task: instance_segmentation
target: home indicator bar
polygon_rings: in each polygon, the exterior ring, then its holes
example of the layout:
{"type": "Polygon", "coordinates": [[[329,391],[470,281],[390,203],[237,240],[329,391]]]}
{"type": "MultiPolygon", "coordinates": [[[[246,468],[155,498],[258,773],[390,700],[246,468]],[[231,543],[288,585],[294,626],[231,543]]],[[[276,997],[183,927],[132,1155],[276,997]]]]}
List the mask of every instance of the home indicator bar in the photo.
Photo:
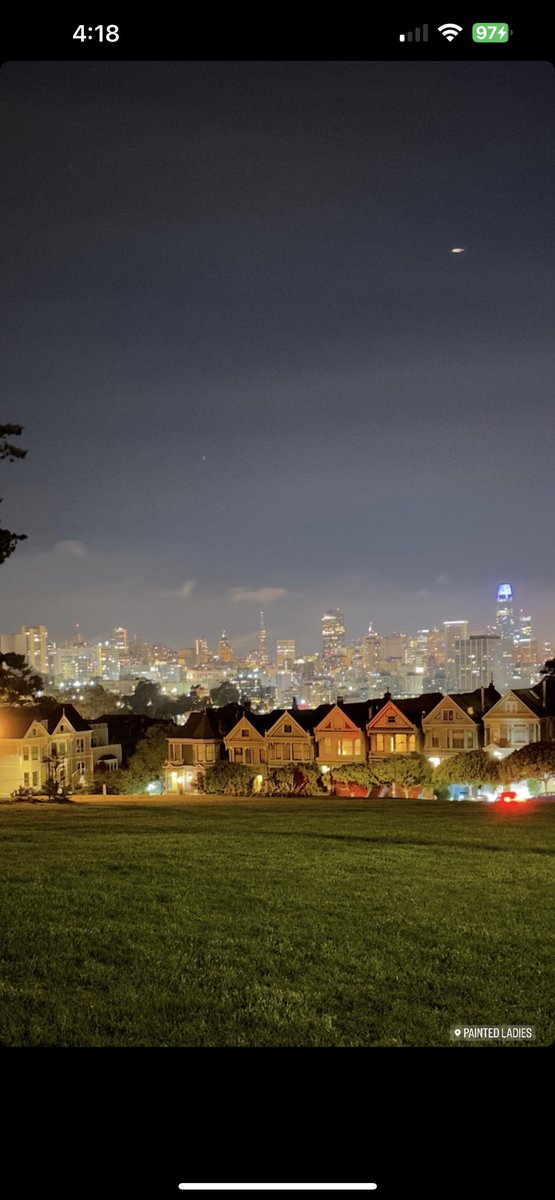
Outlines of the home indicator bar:
{"type": "Polygon", "coordinates": [[[179,1183],[179,1189],[185,1191],[333,1191],[337,1192],[346,1191],[377,1190],[377,1183],[186,1183],[179,1183]]]}

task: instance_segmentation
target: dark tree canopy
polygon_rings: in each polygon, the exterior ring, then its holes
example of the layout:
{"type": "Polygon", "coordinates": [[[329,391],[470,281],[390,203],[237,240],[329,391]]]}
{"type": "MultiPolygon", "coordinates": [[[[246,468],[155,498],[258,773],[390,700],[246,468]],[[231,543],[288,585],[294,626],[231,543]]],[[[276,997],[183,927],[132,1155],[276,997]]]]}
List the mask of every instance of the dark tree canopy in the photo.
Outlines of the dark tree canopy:
{"type": "Polygon", "coordinates": [[[138,682],[133,695],[129,699],[129,706],[132,712],[137,714],[154,716],[159,704],[162,695],[160,687],[158,683],[143,679],[138,682]]]}
{"type": "MultiPolygon", "coordinates": [[[[15,424],[0,424],[0,459],[6,459],[11,463],[17,458],[25,458],[27,451],[7,440],[11,437],[20,435],[23,427],[15,424]]],[[[4,562],[15,550],[18,542],[26,539],[26,534],[17,534],[0,526],[0,563],[4,562]]]]}
{"type": "Polygon", "coordinates": [[[509,783],[530,777],[542,780],[546,793],[550,779],[555,779],[555,743],[547,741],[530,743],[514,751],[502,761],[501,770],[503,779],[509,783]]]}
{"type": "Polygon", "coordinates": [[[37,693],[43,689],[43,681],[41,677],[33,672],[28,665],[24,656],[13,653],[0,654],[0,703],[17,706],[37,703],[37,693]]]}
{"type": "Polygon", "coordinates": [[[496,759],[492,759],[484,750],[473,750],[459,753],[446,757],[434,771],[434,783],[442,785],[453,784],[479,786],[489,784],[496,785],[499,780],[499,767],[496,759]]]}
{"type": "Polygon", "coordinates": [[[210,696],[212,703],[215,707],[222,707],[230,703],[238,703],[240,696],[239,690],[233,684],[228,681],[223,681],[220,685],[210,690],[210,696]]]}
{"type": "Polygon", "coordinates": [[[116,782],[119,793],[146,793],[149,784],[159,784],[163,789],[164,779],[164,769],[168,751],[167,741],[168,733],[165,727],[153,725],[146,732],[144,736],[138,743],[134,752],[131,756],[127,768],[118,772],[116,782]]]}

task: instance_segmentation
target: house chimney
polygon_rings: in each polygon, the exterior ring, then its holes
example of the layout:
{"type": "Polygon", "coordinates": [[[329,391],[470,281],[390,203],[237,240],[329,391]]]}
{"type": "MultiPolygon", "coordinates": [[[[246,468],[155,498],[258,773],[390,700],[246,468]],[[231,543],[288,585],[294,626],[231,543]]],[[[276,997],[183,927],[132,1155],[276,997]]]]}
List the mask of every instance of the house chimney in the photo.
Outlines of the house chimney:
{"type": "Polygon", "coordinates": [[[342,695],[338,695],[336,699],[336,702],[339,706],[339,704],[343,704],[344,700],[344,698],[342,695]]]}
{"type": "Polygon", "coordinates": [[[545,675],[542,680],[542,687],[543,707],[546,712],[547,708],[547,676],[545,675]]]}
{"type": "Polygon", "coordinates": [[[485,709],[485,694],[484,689],[482,686],[480,690],[481,700],[481,705],[482,713],[485,709]]]}
{"type": "Polygon", "coordinates": [[[386,702],[390,700],[391,700],[391,692],[387,691],[386,691],[383,698],[386,702]]]}

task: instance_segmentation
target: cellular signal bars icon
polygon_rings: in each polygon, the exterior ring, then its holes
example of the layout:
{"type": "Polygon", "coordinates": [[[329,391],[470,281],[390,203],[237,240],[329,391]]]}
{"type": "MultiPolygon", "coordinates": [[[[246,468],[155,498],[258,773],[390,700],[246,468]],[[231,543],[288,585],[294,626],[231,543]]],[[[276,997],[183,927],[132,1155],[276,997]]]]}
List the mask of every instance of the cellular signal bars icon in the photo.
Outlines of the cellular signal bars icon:
{"type": "Polygon", "coordinates": [[[413,31],[410,31],[405,34],[404,33],[399,35],[399,41],[403,43],[406,42],[414,42],[419,43],[420,41],[427,42],[428,40],[428,24],[424,24],[422,28],[418,27],[413,31]]]}

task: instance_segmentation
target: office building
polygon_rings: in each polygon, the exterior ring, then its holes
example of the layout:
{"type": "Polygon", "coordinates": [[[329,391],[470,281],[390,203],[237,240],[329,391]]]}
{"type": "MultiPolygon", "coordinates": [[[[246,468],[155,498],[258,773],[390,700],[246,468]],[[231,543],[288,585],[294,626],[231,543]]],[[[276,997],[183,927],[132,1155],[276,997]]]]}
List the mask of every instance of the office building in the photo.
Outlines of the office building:
{"type": "Polygon", "coordinates": [[[37,673],[46,678],[48,671],[48,634],[45,625],[21,627],[21,634],[25,639],[25,656],[30,667],[37,673]]]}
{"type": "Polygon", "coordinates": [[[344,615],[339,609],[330,609],[322,616],[322,643],[323,649],[322,654],[324,671],[333,670],[343,665],[344,657],[346,625],[344,615]]]}

